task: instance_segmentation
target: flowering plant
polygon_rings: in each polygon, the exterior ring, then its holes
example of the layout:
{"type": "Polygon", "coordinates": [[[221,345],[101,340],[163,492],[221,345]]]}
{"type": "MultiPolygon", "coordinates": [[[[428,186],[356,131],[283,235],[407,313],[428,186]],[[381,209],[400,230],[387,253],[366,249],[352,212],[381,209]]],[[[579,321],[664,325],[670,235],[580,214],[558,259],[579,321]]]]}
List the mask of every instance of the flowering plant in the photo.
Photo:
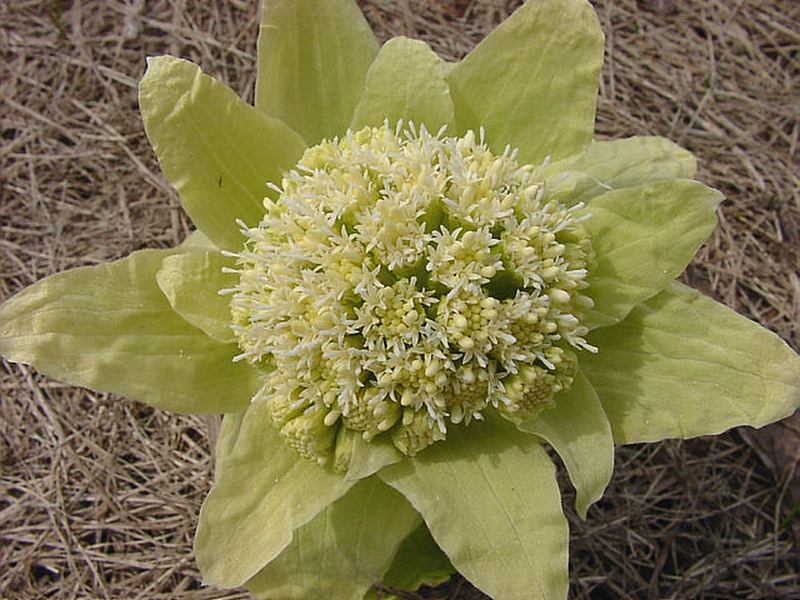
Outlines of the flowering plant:
{"type": "Polygon", "coordinates": [[[31,286],[0,307],[0,353],[64,381],[130,396],[169,410],[225,414],[216,450],[216,480],[201,513],[195,552],[207,583],[245,587],[264,598],[361,598],[381,578],[406,588],[434,580],[454,567],[495,598],[564,598],[567,590],[567,527],[545,441],[561,456],[576,491],[580,515],[602,495],[613,468],[613,444],[715,433],[739,424],[762,425],[792,413],[800,401],[800,360],[775,336],[674,280],[713,230],[720,194],[694,181],[694,159],[663,138],[591,141],[603,39],[591,7],[583,0],[528,1],[459,64],[443,63],[424,43],[398,37],[379,48],[352,0],[269,0],[263,12],[255,108],[190,63],[169,56],[151,59],[139,93],[145,126],[164,171],[199,230],[176,249],[140,251],[112,264],[66,271],[31,286]]]}

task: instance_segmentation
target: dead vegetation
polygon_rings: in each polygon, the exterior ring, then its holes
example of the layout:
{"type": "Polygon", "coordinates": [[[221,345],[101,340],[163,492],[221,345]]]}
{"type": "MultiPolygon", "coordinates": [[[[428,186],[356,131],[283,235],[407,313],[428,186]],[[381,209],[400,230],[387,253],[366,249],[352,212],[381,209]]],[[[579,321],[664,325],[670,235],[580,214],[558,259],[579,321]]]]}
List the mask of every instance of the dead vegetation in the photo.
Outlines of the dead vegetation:
{"type": "MultiPolygon", "coordinates": [[[[175,245],[190,229],[174,193],[163,181],[137,115],[136,88],[147,55],[170,53],[189,58],[251,100],[257,9],[247,0],[188,2],[184,0],[10,0],[0,4],[0,130],[0,299],[53,272],[120,257],[138,248],[175,245]]],[[[800,127],[800,4],[790,0],[728,2],[723,0],[596,0],[607,38],[607,58],[598,118],[601,137],[656,133],[678,141],[699,156],[700,179],[726,192],[719,229],[686,273],[690,283],[773,330],[798,349],[800,317],[798,135],[800,127]]],[[[67,387],[42,378],[29,369],[3,362],[0,378],[0,598],[62,598],[244,598],[243,594],[202,588],[190,551],[197,511],[211,479],[206,422],[198,418],[173,416],[129,401],[67,387]]],[[[607,494],[584,524],[572,514],[572,598],[800,598],[800,555],[792,543],[791,520],[798,517],[782,503],[792,473],[775,480],[735,432],[720,437],[619,449],[616,475],[607,494]]],[[[381,38],[401,34],[425,38],[446,58],[459,58],[519,3],[500,0],[361,0],[361,5],[381,38]]],[[[440,588],[407,598],[480,598],[465,581],[457,579],[440,588]]]]}

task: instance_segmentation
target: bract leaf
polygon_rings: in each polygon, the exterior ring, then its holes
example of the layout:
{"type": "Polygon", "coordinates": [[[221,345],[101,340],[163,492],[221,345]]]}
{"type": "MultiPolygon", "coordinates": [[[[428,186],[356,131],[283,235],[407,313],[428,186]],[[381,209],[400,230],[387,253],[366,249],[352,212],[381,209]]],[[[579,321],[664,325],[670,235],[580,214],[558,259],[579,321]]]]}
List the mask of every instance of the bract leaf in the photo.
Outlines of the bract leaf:
{"type": "Polygon", "coordinates": [[[331,470],[302,458],[286,444],[272,425],[266,402],[256,401],[248,408],[233,448],[220,462],[216,480],[202,507],[195,539],[195,554],[205,582],[225,587],[235,587],[243,584],[276,558],[292,542],[293,532],[310,521],[349,490],[353,484],[331,470]]]}
{"type": "Polygon", "coordinates": [[[230,88],[201,72],[197,66],[187,61],[167,56],[148,59],[148,68],[140,84],[139,100],[146,131],[167,179],[178,191],[184,208],[197,226],[219,248],[239,250],[244,241],[236,219],[252,225],[259,222],[264,213],[263,200],[268,191],[267,181],[280,182],[283,171],[294,165],[305,150],[302,139],[281,121],[267,116],[241,100],[230,88]]]}
{"type": "Polygon", "coordinates": [[[395,556],[389,569],[382,580],[385,585],[396,589],[415,590],[424,585],[435,586],[447,580],[455,571],[450,561],[433,539],[425,523],[420,523],[418,527],[403,541],[395,556]]]}
{"type": "Polygon", "coordinates": [[[444,125],[452,126],[454,114],[448,85],[444,78],[445,64],[425,42],[397,36],[384,44],[368,71],[364,93],[355,109],[351,127],[354,131],[366,125],[379,126],[387,119],[391,125],[401,119],[413,122],[416,126],[423,125],[431,132],[435,133],[444,125]]]}
{"type": "Polygon", "coordinates": [[[541,0],[527,2],[485,38],[464,60],[453,67],[448,78],[455,107],[456,127],[459,134],[485,126],[488,144],[496,151],[502,151],[506,143],[518,148],[521,162],[539,164],[547,155],[556,160],[580,153],[592,140],[600,70],[603,59],[603,34],[591,5],[584,0],[541,0]]]}
{"type": "Polygon", "coordinates": [[[539,436],[552,446],[562,459],[576,491],[576,510],[584,520],[589,506],[601,498],[613,474],[614,454],[614,441],[609,423],[598,396],[585,376],[578,374],[572,387],[556,396],[555,407],[545,411],[535,418],[519,425],[519,429],[539,436]]]}
{"type": "Polygon", "coordinates": [[[245,410],[234,413],[230,413],[223,415],[214,447],[214,458],[215,478],[220,478],[220,470],[227,454],[231,452],[238,438],[244,418],[245,410]]]}
{"type": "Polygon", "coordinates": [[[217,251],[206,251],[198,249],[169,256],[165,258],[156,276],[158,284],[173,309],[191,324],[205,332],[208,336],[222,343],[232,343],[235,338],[230,328],[231,318],[228,296],[220,296],[219,290],[234,287],[238,281],[236,274],[222,272],[223,267],[231,267],[234,262],[217,251]]]}
{"type": "Polygon", "coordinates": [[[551,461],[536,438],[519,431],[509,424],[492,421],[483,423],[476,422],[467,429],[451,428],[446,442],[432,446],[413,459],[383,469],[378,475],[402,493],[421,514],[434,538],[460,572],[482,590],[497,600],[551,600],[567,598],[567,557],[568,527],[561,510],[560,495],[551,461]]]}
{"type": "Polygon", "coordinates": [[[717,223],[715,209],[723,197],[719,192],[695,181],[683,180],[672,180],[649,183],[639,186],[612,191],[596,197],[583,212],[591,216],[582,223],[590,234],[597,257],[597,264],[588,277],[588,294],[595,300],[595,309],[590,312],[587,322],[593,327],[610,325],[624,318],[635,305],[655,295],[670,284],[671,280],[680,274],[700,247],[711,234],[717,223]]]}
{"type": "Polygon", "coordinates": [[[548,188],[558,189],[570,185],[571,193],[560,200],[566,204],[587,203],[593,198],[612,190],[635,186],[656,181],[675,179],[692,179],[696,172],[696,160],[690,152],[662,137],[650,136],[636,136],[630,138],[592,143],[582,154],[551,163],[541,170],[548,183],[548,188]]]}
{"type": "Polygon", "coordinates": [[[256,106],[268,114],[282,120],[299,132],[309,145],[317,144],[324,137],[329,138],[344,133],[351,120],[354,109],[363,91],[367,70],[378,51],[378,45],[369,26],[353,0],[268,0],[264,6],[258,43],[258,70],[256,86],[256,106]]]}
{"type": "Polygon", "coordinates": [[[178,245],[178,249],[181,251],[197,249],[210,250],[217,250],[217,248],[205,234],[198,230],[194,230],[178,245]]]}
{"type": "Polygon", "coordinates": [[[389,566],[401,543],[420,523],[420,517],[400,494],[375,477],[360,481],[341,498],[321,512],[310,522],[297,530],[291,543],[279,556],[244,586],[258,599],[305,600],[309,598],[352,600],[362,600],[371,586],[378,581],[389,566]]]}
{"type": "Polygon", "coordinates": [[[174,312],[156,284],[155,274],[171,251],[143,250],[117,261],[97,266],[77,268],[51,276],[25,289],[0,306],[0,354],[12,361],[30,364],[44,374],[67,383],[122,395],[172,411],[188,413],[232,412],[246,407],[258,387],[258,373],[247,364],[231,362],[237,351],[235,347],[219,344],[191,325],[174,312]]]}
{"type": "Polygon", "coordinates": [[[353,451],[349,466],[345,476],[349,480],[355,481],[372,475],[387,466],[401,461],[404,456],[387,440],[374,440],[369,443],[365,442],[361,436],[356,435],[353,440],[353,451]]]}
{"type": "Polygon", "coordinates": [[[629,443],[716,434],[735,426],[746,424],[759,427],[789,415],[800,406],[800,358],[776,335],[685,285],[675,282],[671,287],[633,310],[626,319],[613,327],[594,332],[591,340],[601,350],[595,355],[581,355],[581,367],[599,395],[609,419],[616,443],[629,443]]]}

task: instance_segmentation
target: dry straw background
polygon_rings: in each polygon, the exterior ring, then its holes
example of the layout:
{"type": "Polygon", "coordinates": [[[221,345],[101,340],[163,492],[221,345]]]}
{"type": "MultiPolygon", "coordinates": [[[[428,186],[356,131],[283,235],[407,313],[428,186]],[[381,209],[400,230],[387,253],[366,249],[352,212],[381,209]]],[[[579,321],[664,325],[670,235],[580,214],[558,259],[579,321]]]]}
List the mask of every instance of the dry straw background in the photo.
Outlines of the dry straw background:
{"type": "MultiPolygon", "coordinates": [[[[190,58],[252,100],[257,9],[253,0],[118,0],[3,0],[0,4],[0,130],[0,299],[53,272],[117,258],[139,248],[172,246],[191,230],[174,192],[164,183],[137,114],[136,87],[147,55],[168,53],[190,58]]],[[[670,137],[698,155],[701,180],[722,190],[729,198],[720,211],[720,228],[686,273],[689,283],[776,332],[797,349],[800,305],[798,139],[800,124],[800,4],[794,0],[595,0],[608,41],[597,124],[601,138],[653,133],[670,137]]],[[[0,371],[0,598],[212,599],[247,596],[202,588],[191,554],[191,539],[198,508],[212,478],[208,436],[214,425],[199,418],[174,416],[131,401],[57,384],[27,368],[3,362],[0,371]]],[[[572,598],[800,598],[800,554],[791,533],[800,495],[790,503],[795,462],[782,460],[783,469],[769,470],[737,432],[720,437],[623,448],[617,452],[617,472],[604,500],[592,509],[585,524],[573,515],[568,483],[566,509],[572,522],[572,598]]],[[[361,5],[380,38],[400,34],[424,38],[446,59],[460,58],[519,3],[500,0],[361,0],[361,5]]],[[[402,598],[482,598],[468,583],[457,578],[441,588],[402,598]]]]}

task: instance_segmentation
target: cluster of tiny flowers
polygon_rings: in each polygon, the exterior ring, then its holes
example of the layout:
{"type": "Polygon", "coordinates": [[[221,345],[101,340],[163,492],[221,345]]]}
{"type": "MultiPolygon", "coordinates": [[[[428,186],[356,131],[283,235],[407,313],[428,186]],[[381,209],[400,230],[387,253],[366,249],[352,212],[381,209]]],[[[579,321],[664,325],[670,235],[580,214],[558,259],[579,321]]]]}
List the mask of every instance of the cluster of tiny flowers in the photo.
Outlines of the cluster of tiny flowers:
{"type": "Polygon", "coordinates": [[[525,420],[553,404],[553,395],[573,384],[577,361],[574,350],[595,350],[586,341],[581,315],[593,302],[583,293],[594,252],[574,207],[566,208],[544,186],[535,166],[518,164],[511,148],[498,156],[472,131],[459,138],[389,124],[363,129],[311,147],[265,203],[266,213],[258,227],[242,228],[248,240],[237,257],[240,282],[231,292],[232,325],[243,353],[237,358],[272,367],[255,401],[268,401],[272,420],[288,443],[305,457],[345,466],[354,434],[369,442],[382,435],[410,457],[446,436],[448,427],[482,417],[487,410],[496,410],[510,420],[525,420]]]}

